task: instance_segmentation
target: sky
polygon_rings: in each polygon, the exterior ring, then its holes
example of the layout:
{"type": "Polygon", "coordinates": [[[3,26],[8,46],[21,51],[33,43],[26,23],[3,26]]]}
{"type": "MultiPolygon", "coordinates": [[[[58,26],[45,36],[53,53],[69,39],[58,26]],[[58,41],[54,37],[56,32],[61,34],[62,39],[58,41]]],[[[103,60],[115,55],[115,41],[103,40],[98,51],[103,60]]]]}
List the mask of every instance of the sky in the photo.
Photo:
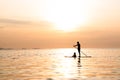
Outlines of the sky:
{"type": "Polygon", "coordinates": [[[120,0],[0,0],[0,48],[73,48],[73,46],[78,40],[81,44],[81,47],[86,48],[120,48],[120,0]]]}

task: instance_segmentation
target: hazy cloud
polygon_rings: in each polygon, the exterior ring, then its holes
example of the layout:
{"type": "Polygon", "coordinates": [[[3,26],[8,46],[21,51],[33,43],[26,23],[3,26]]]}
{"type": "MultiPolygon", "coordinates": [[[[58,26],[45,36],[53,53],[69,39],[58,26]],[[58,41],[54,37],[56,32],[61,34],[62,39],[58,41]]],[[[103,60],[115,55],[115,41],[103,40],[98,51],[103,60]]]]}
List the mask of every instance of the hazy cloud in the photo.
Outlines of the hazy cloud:
{"type": "Polygon", "coordinates": [[[4,27],[5,26],[0,26],[0,29],[3,29],[4,27]]]}
{"type": "Polygon", "coordinates": [[[20,20],[10,19],[0,18],[0,23],[5,23],[18,24],[29,24],[31,22],[27,21],[24,21],[20,20]]]}
{"type": "Polygon", "coordinates": [[[3,28],[3,26],[0,26],[0,28],[3,28]]]}

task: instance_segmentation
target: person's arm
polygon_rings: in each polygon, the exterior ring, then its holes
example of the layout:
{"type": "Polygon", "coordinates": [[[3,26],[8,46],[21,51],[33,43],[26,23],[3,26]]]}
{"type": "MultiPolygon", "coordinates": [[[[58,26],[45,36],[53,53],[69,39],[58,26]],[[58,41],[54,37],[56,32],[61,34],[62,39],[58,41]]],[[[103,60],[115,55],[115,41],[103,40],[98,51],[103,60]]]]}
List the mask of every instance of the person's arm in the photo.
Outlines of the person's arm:
{"type": "Polygon", "coordinates": [[[76,47],[78,45],[73,45],[73,47],[76,47]]]}

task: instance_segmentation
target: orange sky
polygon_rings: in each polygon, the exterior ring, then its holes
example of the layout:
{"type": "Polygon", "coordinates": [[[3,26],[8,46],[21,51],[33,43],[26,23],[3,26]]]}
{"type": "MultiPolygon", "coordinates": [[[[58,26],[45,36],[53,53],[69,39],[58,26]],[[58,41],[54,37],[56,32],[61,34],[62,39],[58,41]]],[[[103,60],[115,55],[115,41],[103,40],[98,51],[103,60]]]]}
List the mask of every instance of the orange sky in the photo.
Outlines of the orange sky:
{"type": "Polygon", "coordinates": [[[72,48],[72,44],[76,44],[76,41],[80,41],[82,47],[99,48],[113,48],[120,47],[120,41],[119,43],[120,37],[120,0],[11,0],[13,1],[6,0],[2,0],[4,1],[0,1],[0,11],[1,9],[0,18],[0,47],[3,48],[61,48],[68,47],[72,48]]]}

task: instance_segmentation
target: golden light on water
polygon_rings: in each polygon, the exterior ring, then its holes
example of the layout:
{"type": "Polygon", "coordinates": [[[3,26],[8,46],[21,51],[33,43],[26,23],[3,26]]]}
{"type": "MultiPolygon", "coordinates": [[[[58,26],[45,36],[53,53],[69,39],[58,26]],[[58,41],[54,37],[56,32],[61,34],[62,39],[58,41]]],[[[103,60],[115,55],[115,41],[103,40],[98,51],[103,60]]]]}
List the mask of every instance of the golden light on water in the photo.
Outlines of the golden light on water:
{"type": "Polygon", "coordinates": [[[70,57],[73,53],[69,53],[72,51],[73,52],[73,50],[69,49],[44,49],[36,50],[32,49],[34,50],[1,50],[0,53],[1,58],[0,59],[0,63],[1,67],[0,68],[1,72],[0,76],[0,80],[19,80],[17,79],[26,80],[24,79],[31,80],[94,80],[92,79],[96,80],[100,79],[101,80],[110,80],[110,79],[114,80],[118,80],[119,78],[119,65],[120,67],[119,60],[119,55],[120,49],[92,49],[88,49],[89,53],[88,55],[90,55],[93,57],[89,58],[82,58],[81,57],[80,62],[78,62],[79,58],[70,58],[70,57]],[[113,64],[114,65],[109,65],[109,64],[113,64]],[[64,57],[66,56],[70,56],[68,57],[64,57]],[[114,54],[117,53],[119,54],[114,54]]]}
{"type": "Polygon", "coordinates": [[[57,63],[60,65],[56,66],[56,72],[59,72],[60,76],[64,76],[66,78],[72,78],[76,76],[78,75],[74,73],[76,73],[77,70],[78,72],[77,68],[81,66],[80,65],[81,63],[78,64],[78,58],[70,58],[71,57],[69,56],[74,54],[72,53],[74,50],[75,49],[71,49],[67,48],[67,49],[62,48],[60,49],[56,49],[55,53],[56,52],[60,55],[58,56],[54,56],[58,59],[57,63]],[[68,56],[69,58],[67,58],[68,56]]]}

